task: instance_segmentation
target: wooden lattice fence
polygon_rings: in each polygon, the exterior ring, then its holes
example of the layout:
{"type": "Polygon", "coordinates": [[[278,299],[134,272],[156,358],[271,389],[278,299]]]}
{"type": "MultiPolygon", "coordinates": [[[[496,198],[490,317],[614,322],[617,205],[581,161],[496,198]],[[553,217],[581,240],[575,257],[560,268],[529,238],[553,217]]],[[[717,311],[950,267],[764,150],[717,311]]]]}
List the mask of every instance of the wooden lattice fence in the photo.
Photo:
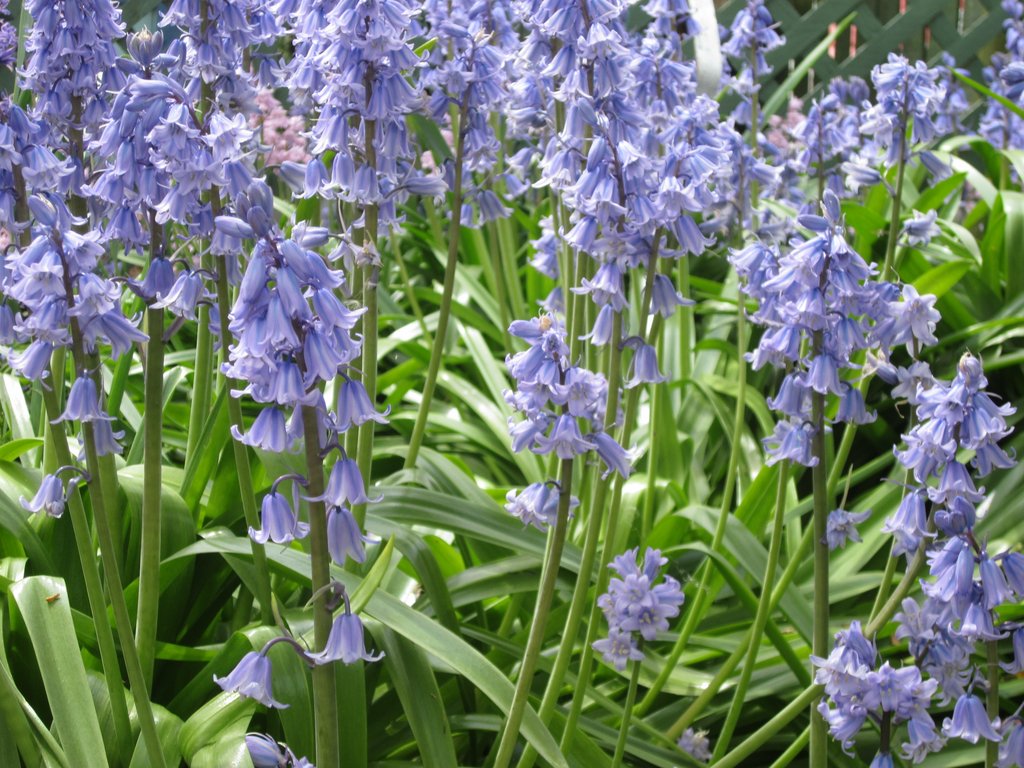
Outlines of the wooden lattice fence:
{"type": "MultiPolygon", "coordinates": [[[[768,60],[783,79],[791,66],[800,61],[826,36],[834,25],[854,11],[857,15],[849,30],[838,39],[828,54],[815,63],[807,88],[836,77],[868,76],[872,67],[885,61],[890,52],[900,52],[909,57],[934,63],[942,52],[950,53],[959,65],[979,79],[993,51],[1001,47],[1003,39],[1002,24],[1006,17],[998,0],[816,0],[767,0],[767,5],[786,37],[786,44],[769,55],[768,60]]],[[[746,0],[727,0],[717,10],[719,23],[727,27],[746,0]]],[[[772,83],[765,86],[766,95],[772,91],[772,83]]]]}
{"type": "MultiPolygon", "coordinates": [[[[1003,40],[1002,24],[1006,17],[998,0],[767,0],[767,5],[786,37],[786,44],[769,55],[768,60],[778,74],[775,83],[765,83],[762,93],[766,96],[839,22],[852,12],[858,14],[849,30],[838,38],[828,54],[818,59],[806,84],[797,91],[802,94],[835,77],[868,76],[872,67],[885,61],[890,52],[900,52],[909,57],[934,63],[943,51],[950,53],[958,64],[979,80],[992,52],[1001,48],[1003,40]]],[[[121,0],[123,17],[130,28],[157,22],[156,12],[167,0],[121,0]]],[[[716,0],[718,23],[727,27],[748,0],[716,0]]],[[[643,3],[637,2],[631,13],[638,12],[643,3]]],[[[19,0],[12,0],[11,6],[19,5],[19,0]]]]}

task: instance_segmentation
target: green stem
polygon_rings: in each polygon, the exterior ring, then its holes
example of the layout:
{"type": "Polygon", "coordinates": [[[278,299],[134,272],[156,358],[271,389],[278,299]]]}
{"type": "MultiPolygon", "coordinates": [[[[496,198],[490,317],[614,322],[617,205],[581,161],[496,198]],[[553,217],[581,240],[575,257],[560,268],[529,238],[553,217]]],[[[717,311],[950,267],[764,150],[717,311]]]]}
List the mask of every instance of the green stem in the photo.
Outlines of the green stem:
{"type": "MultiPolygon", "coordinates": [[[[590,614],[587,624],[587,636],[580,661],[580,673],[562,735],[561,746],[563,752],[568,750],[579,722],[594,666],[594,645],[600,624],[598,617],[600,610],[595,599],[591,604],[590,614]]],[[[598,562],[597,583],[594,594],[599,596],[607,587],[609,576],[607,569],[617,539],[618,519],[622,507],[624,479],[616,474],[612,489],[607,521],[604,528],[604,545],[601,549],[601,558],[598,562]]],[[[622,433],[618,442],[623,445],[629,445],[633,435],[633,430],[640,401],[640,387],[634,387],[627,398],[622,433]]],[[[659,231],[655,236],[653,249],[647,265],[647,282],[640,308],[641,330],[645,327],[653,290],[653,276],[656,271],[659,231]]],[[[604,479],[598,481],[593,502],[590,507],[591,514],[603,508],[608,484],[604,479]]],[[[656,315],[647,332],[646,344],[656,345],[663,326],[662,317],[656,315]]],[[[610,400],[605,419],[617,412],[617,403],[610,400]]],[[[573,595],[573,603],[577,602],[579,595],[573,595]]],[[[616,370],[616,377],[622,375],[616,370]]]]}
{"type": "MultiPolygon", "coordinates": [[[[164,310],[150,307],[146,312],[146,328],[149,340],[146,346],[144,381],[144,455],[143,502],[141,526],[140,564],[136,630],[136,641],[144,678],[148,687],[152,684],[160,593],[162,470],[163,382],[164,366],[164,310]]],[[[150,212],[150,238],[151,262],[160,256],[162,249],[162,228],[156,222],[154,212],[150,212]]]]}
{"type": "Polygon", "coordinates": [[[792,761],[806,749],[809,739],[810,729],[808,725],[797,738],[783,753],[780,757],[773,762],[770,768],[784,768],[789,765],[792,761]]]}
{"type": "Polygon", "coordinates": [[[515,746],[528,702],[529,694],[545,634],[566,535],[572,481],[573,459],[562,459],[559,486],[559,502],[556,520],[550,539],[547,559],[544,566],[527,644],[509,713],[503,729],[493,768],[508,768],[515,746]]]}
{"type": "Polygon", "coordinates": [[[149,308],[147,312],[147,332],[149,336],[144,384],[146,408],[145,413],[143,500],[136,642],[145,679],[148,686],[152,683],[160,591],[160,570],[161,538],[160,533],[162,485],[162,410],[164,354],[162,339],[164,320],[164,310],[149,308]]]}
{"type": "MultiPolygon", "coordinates": [[[[633,661],[632,672],[623,711],[623,715],[615,750],[610,768],[620,768],[625,751],[631,716],[637,693],[639,675],[642,665],[640,661],[633,661]]],[[[637,646],[642,650],[643,642],[642,638],[637,646]]]]}
{"type": "MultiPolygon", "coordinates": [[[[362,381],[370,403],[376,403],[379,322],[378,311],[378,284],[380,273],[379,263],[370,263],[362,266],[362,302],[366,310],[363,319],[362,381]]],[[[357,463],[366,488],[370,488],[375,420],[369,419],[358,427],[357,463]]],[[[379,211],[377,205],[367,205],[364,211],[364,221],[363,240],[369,251],[376,254],[378,241],[378,221],[379,211]]],[[[364,124],[365,138],[364,148],[366,164],[373,169],[377,167],[375,140],[376,136],[376,121],[366,120],[364,124]]],[[[353,516],[361,528],[365,524],[366,504],[353,507],[353,516]]],[[[445,337],[440,326],[435,337],[435,344],[445,337]]],[[[371,93],[367,88],[367,100],[371,93]]]]}
{"type": "Polygon", "coordinates": [[[906,130],[900,135],[900,149],[898,158],[895,194],[893,198],[891,217],[884,263],[879,275],[880,280],[898,280],[898,274],[895,268],[895,257],[898,238],[900,230],[900,219],[902,203],[902,194],[904,181],[906,160],[906,130]]]}
{"type": "MultiPolygon", "coordinates": [[[[543,723],[548,724],[554,711],[562,685],[572,658],[584,610],[587,605],[605,508],[605,503],[609,482],[602,480],[597,483],[587,514],[583,548],[579,570],[560,643],[538,713],[543,723]]],[[[607,373],[609,400],[606,406],[604,425],[606,430],[613,428],[618,409],[621,378],[621,350],[617,343],[609,348],[607,373]]],[[[537,754],[532,745],[527,745],[518,763],[518,768],[528,768],[534,764],[537,754]]],[[[584,658],[587,677],[579,676],[579,682],[589,678],[589,640],[584,649],[584,658]]],[[[614,320],[613,339],[621,336],[621,315],[614,320]]],[[[592,608],[590,619],[591,623],[595,622],[596,603],[592,608]]]]}
{"type": "MultiPolygon", "coordinates": [[[[334,620],[327,603],[329,596],[327,586],[330,582],[330,557],[327,541],[327,519],[324,501],[309,501],[309,535],[311,559],[311,587],[316,596],[313,606],[314,645],[318,650],[325,647],[334,620]]],[[[312,671],[317,765],[340,766],[340,758],[335,671],[334,665],[318,665],[312,671]]],[[[308,498],[322,497],[324,490],[323,460],[320,455],[318,418],[315,408],[301,405],[303,422],[308,498]]]]}
{"type": "MultiPolygon", "coordinates": [[[[812,454],[817,460],[812,469],[814,560],[813,624],[812,633],[812,653],[822,659],[830,652],[829,614],[829,551],[826,538],[827,524],[830,503],[827,490],[824,419],[825,395],[812,391],[812,454]]],[[[811,709],[810,768],[825,768],[827,764],[827,724],[813,705],[811,709]]],[[[815,333],[814,348],[821,349],[820,332],[815,333]]]]}
{"type": "MultiPolygon", "coordinates": [[[[1000,711],[999,696],[1000,670],[998,650],[998,641],[989,639],[986,643],[987,655],[987,673],[988,689],[986,695],[986,712],[989,720],[993,721],[999,718],[1000,711]]],[[[995,768],[997,762],[1000,743],[986,740],[985,768],[995,768]]]]}
{"type": "MultiPolygon", "coordinates": [[[[432,400],[443,356],[450,316],[458,259],[462,209],[462,186],[465,138],[464,126],[466,109],[465,104],[459,114],[453,184],[451,218],[448,236],[447,260],[436,332],[433,342],[427,374],[417,415],[405,460],[404,468],[409,469],[415,465],[425,432],[432,400]]],[[[497,281],[501,282],[501,276],[496,276],[497,281]]]]}
{"type": "MultiPolygon", "coordinates": [[[[108,617],[99,568],[87,514],[78,490],[68,494],[67,506],[70,512],[75,541],[82,570],[88,600],[110,701],[118,755],[129,755],[131,751],[131,729],[128,710],[116,648],[108,617]]],[[[55,423],[48,429],[59,466],[76,465],[71,453],[64,428],[55,423]]],[[[48,424],[59,417],[61,409],[55,388],[44,386],[41,387],[48,424]]],[[[51,381],[57,381],[64,371],[55,367],[51,375],[51,381]]]]}
{"type": "MultiPolygon", "coordinates": [[[[738,387],[728,466],[719,514],[712,537],[711,552],[720,552],[723,546],[728,517],[732,507],[742,446],[742,431],[745,423],[746,403],[746,365],[743,358],[746,348],[746,326],[745,309],[742,294],[738,292],[737,315],[737,351],[738,359],[737,382],[738,387]]],[[[693,595],[693,600],[678,638],[658,675],[639,704],[637,711],[641,715],[647,712],[660,694],[683,653],[691,636],[704,615],[708,602],[709,586],[713,569],[708,560],[701,565],[699,583],[693,595]]]]}
{"type": "MultiPolygon", "coordinates": [[[[693,306],[686,305],[678,308],[680,319],[680,357],[679,364],[681,381],[685,382],[692,377],[693,367],[693,351],[692,347],[693,339],[694,311],[693,306]]],[[[690,282],[689,261],[688,257],[684,256],[678,259],[678,266],[677,287],[682,296],[689,300],[691,291],[690,282]]]]}
{"type": "MultiPolygon", "coordinates": [[[[231,443],[237,471],[239,495],[247,528],[260,529],[260,522],[247,447],[237,440],[232,439],[231,443]]],[[[264,546],[249,537],[256,577],[256,598],[259,603],[261,622],[266,625],[274,624],[269,569],[264,546]]],[[[220,255],[217,260],[217,302],[221,325],[221,358],[224,365],[228,365],[232,340],[228,325],[228,320],[231,309],[230,287],[228,282],[226,256],[220,255]]],[[[236,387],[235,380],[225,378],[224,384],[229,390],[227,400],[229,423],[240,431],[244,429],[241,405],[238,399],[230,395],[230,390],[236,387]]]]}
{"type": "MultiPolygon", "coordinates": [[[[823,686],[817,684],[808,687],[780,712],[719,761],[712,764],[717,768],[732,768],[739,765],[803,711],[824,692],[823,686]]],[[[922,541],[904,576],[878,615],[869,622],[864,629],[865,637],[875,636],[897,611],[903,598],[907,595],[916,582],[918,575],[926,560],[926,547],[922,541]]]]}
{"type": "MultiPolygon", "coordinates": [[[[134,644],[133,627],[124,596],[123,584],[113,556],[114,542],[107,513],[106,498],[90,483],[90,496],[102,563],[115,621],[115,625],[143,738],[148,752],[151,765],[161,768],[165,765],[145,678],[139,657],[134,644]]],[[[94,428],[89,421],[82,424],[87,461],[87,467],[90,473],[99,472],[99,458],[96,448],[94,428]]]]}
{"type": "Polygon", "coordinates": [[[781,549],[785,512],[786,490],[788,478],[788,462],[783,462],[779,469],[774,518],[761,594],[750,635],[745,662],[741,670],[730,708],[718,737],[712,760],[719,758],[725,754],[745,701],[750,681],[763,637],[763,632],[769,616],[769,606],[773,592],[773,583],[781,549]]]}
{"type": "MultiPolygon", "coordinates": [[[[667,736],[676,738],[701,715],[704,709],[721,687],[742,658],[750,638],[749,632],[733,653],[723,664],[719,672],[691,705],[666,732],[667,736]]],[[[804,563],[804,559],[811,546],[812,536],[812,528],[808,527],[800,543],[780,577],[772,592],[767,611],[769,615],[775,610],[798,571],[804,563]]]]}

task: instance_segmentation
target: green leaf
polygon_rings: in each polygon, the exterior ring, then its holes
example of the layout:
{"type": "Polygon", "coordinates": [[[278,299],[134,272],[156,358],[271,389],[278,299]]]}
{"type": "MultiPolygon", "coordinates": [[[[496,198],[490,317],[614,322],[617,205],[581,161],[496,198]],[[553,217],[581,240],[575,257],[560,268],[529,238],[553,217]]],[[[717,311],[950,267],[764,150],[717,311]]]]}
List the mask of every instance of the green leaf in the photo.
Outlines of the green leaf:
{"type": "Polygon", "coordinates": [[[412,642],[383,626],[370,624],[369,629],[385,652],[384,663],[389,672],[390,679],[400,699],[414,737],[423,765],[427,768],[456,768],[458,764],[451,733],[440,690],[425,653],[412,642]]]}
{"type": "Polygon", "coordinates": [[[182,726],[179,736],[179,744],[185,760],[191,767],[206,766],[213,768],[251,768],[251,761],[245,748],[244,738],[257,705],[250,699],[245,699],[234,693],[221,692],[194,713],[182,726]]]}
{"type": "Polygon", "coordinates": [[[997,93],[954,68],[949,68],[949,72],[955,77],[985,96],[996,101],[1019,117],[1024,118],[1024,109],[1009,99],[997,93]]]}
{"type": "MultiPolygon", "coordinates": [[[[378,590],[365,608],[365,613],[409,640],[425,652],[442,660],[458,673],[465,677],[506,714],[510,708],[515,689],[503,673],[476,649],[446,629],[382,590],[378,590]]],[[[557,768],[569,768],[555,740],[532,709],[528,707],[523,721],[522,734],[544,760],[557,768]]],[[[217,553],[251,559],[251,550],[248,539],[224,535],[209,538],[177,553],[174,557],[190,557],[205,553],[217,553]]],[[[294,550],[289,549],[282,551],[268,550],[267,555],[274,567],[283,569],[293,578],[308,584],[310,564],[308,556],[294,550]]],[[[343,583],[351,594],[357,587],[356,576],[332,567],[332,576],[343,583]]],[[[468,516],[464,509],[460,509],[461,516],[468,516]]]]}
{"type": "Polygon", "coordinates": [[[36,569],[48,573],[56,573],[57,569],[49,549],[39,536],[35,529],[28,521],[30,514],[0,490],[0,526],[10,532],[18,541],[24,549],[25,553],[33,563],[36,569]]]}
{"type": "Polygon", "coordinates": [[[926,272],[912,282],[920,294],[932,294],[937,297],[941,297],[955,286],[973,267],[972,262],[965,260],[958,260],[940,264],[926,272]]]}
{"type": "Polygon", "coordinates": [[[34,576],[15,583],[10,590],[27,628],[54,720],[54,727],[69,762],[75,766],[95,765],[97,757],[106,753],[97,715],[75,632],[64,580],[46,576],[34,576]]]}
{"type": "Polygon", "coordinates": [[[41,438],[29,437],[16,439],[0,446],[0,461],[12,461],[22,455],[35,448],[42,446],[44,441],[41,438]]]}

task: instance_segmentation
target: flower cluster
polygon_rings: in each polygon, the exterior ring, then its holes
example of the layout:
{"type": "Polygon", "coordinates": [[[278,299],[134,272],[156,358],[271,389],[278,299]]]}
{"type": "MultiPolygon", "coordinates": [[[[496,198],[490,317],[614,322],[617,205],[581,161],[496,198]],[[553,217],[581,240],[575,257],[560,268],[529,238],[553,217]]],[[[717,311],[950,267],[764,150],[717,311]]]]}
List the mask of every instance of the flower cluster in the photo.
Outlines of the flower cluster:
{"type": "Polygon", "coordinates": [[[795,239],[789,252],[781,256],[771,247],[757,243],[733,254],[730,259],[745,283],[744,292],[760,302],[754,320],[767,327],[756,349],[747,356],[756,370],[768,364],[788,371],[775,397],[769,400],[770,407],[787,417],[777,423],[775,433],[766,440],[770,463],[785,459],[811,467],[817,460],[810,452],[813,429],[810,423],[812,393],[839,398],[834,417],[835,422],[864,423],[874,420],[874,415],[867,410],[860,390],[840,373],[857,368],[851,357],[860,350],[881,349],[887,355],[895,345],[906,344],[913,349],[935,341],[933,331],[939,315],[932,307],[935,297],[919,297],[912,287],[906,286],[901,295],[896,285],[871,280],[874,271],[846,242],[838,197],[826,190],[822,205],[823,216],[801,215],[797,221],[814,234],[806,240],[795,239]]]}
{"type": "Polygon", "coordinates": [[[670,619],[678,615],[684,596],[679,582],[666,574],[659,583],[660,570],[668,561],[658,550],[647,547],[641,565],[637,560],[639,549],[634,548],[616,557],[609,566],[618,575],[610,579],[607,592],[598,598],[598,605],[602,610],[609,627],[608,637],[595,641],[593,647],[603,655],[604,660],[622,672],[630,661],[640,661],[645,658],[641,646],[643,641],[654,641],[660,632],[667,631],[670,619]]]}
{"type": "MultiPolygon", "coordinates": [[[[56,130],[58,136],[69,138],[72,132],[93,129],[106,114],[109,95],[120,90],[124,83],[122,72],[115,64],[117,53],[113,42],[124,36],[119,9],[111,0],[32,0],[24,5],[34,21],[26,44],[27,60],[24,74],[25,86],[36,94],[35,110],[56,130]]],[[[74,178],[74,189],[78,188],[84,177],[84,169],[78,168],[74,178]]],[[[70,147],[70,155],[80,161],[83,146],[70,147]]]]}
{"type": "MultiPolygon", "coordinates": [[[[220,216],[216,227],[226,238],[256,240],[227,326],[236,340],[224,373],[246,384],[232,395],[246,395],[265,406],[247,431],[232,427],[233,437],[246,445],[274,452],[289,452],[303,435],[302,409],[311,407],[318,417],[319,435],[305,435],[305,439],[318,439],[321,452],[337,446],[342,456],[334,465],[324,493],[311,499],[326,503],[329,551],[339,565],[349,557],[362,562],[366,538],[360,533],[350,507],[368,502],[362,477],[354,461],[341,449],[338,436],[370,420],[385,423],[387,419],[375,410],[362,383],[346,374],[352,362],[359,356],[361,345],[351,332],[364,310],[350,310],[336,295],[345,282],[342,272],[329,268],[320,254],[311,249],[325,244],[329,236],[323,228],[297,227],[287,239],[272,220],[273,196],[269,186],[258,180],[234,200],[235,211],[246,217],[220,216]],[[319,385],[338,378],[336,409],[329,412],[319,385]]],[[[285,475],[275,481],[262,503],[262,530],[250,532],[257,541],[283,543],[303,537],[308,531],[277,486],[288,478],[302,484],[304,479],[285,475]]]]}
{"type": "MultiPolygon", "coordinates": [[[[844,750],[850,751],[855,736],[869,718],[877,723],[895,727],[905,723],[907,727],[907,741],[902,744],[903,757],[916,763],[921,762],[927,754],[941,748],[943,742],[928,711],[938,684],[933,680],[924,680],[918,667],[912,665],[896,668],[887,661],[879,666],[875,645],[862,634],[859,622],[854,621],[849,629],[836,634],[836,647],[827,658],[811,657],[816,668],[815,681],[824,686],[826,697],[817,706],[833,737],[842,743],[844,750]]],[[[890,744],[884,743],[880,749],[883,756],[890,752],[890,744]]]]}
{"type": "Polygon", "coordinates": [[[615,471],[626,478],[631,471],[629,454],[603,429],[608,389],[604,376],[571,364],[564,329],[555,317],[546,314],[532,320],[513,322],[509,330],[512,335],[527,342],[529,348],[507,358],[506,365],[517,386],[516,391],[505,391],[506,400],[513,409],[524,417],[522,421],[509,420],[513,451],[519,452],[525,448],[542,455],[553,453],[564,461],[594,450],[606,468],[606,475],[615,471]]]}

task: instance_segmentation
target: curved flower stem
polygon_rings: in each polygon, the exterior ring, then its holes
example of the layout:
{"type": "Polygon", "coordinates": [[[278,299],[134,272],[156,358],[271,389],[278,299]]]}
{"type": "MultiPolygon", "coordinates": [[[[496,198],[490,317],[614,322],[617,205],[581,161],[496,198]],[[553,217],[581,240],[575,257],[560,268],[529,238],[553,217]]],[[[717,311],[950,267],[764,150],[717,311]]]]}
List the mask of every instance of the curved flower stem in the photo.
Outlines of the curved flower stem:
{"type": "MultiPolygon", "coordinates": [[[[146,328],[149,340],[146,346],[144,381],[144,467],[139,580],[136,629],[136,643],[144,678],[149,687],[152,683],[160,594],[162,471],[163,384],[164,368],[164,310],[150,307],[146,310],[146,328]]],[[[162,254],[162,227],[156,222],[155,213],[152,209],[149,213],[151,263],[162,254]]]]}
{"type": "MultiPolygon", "coordinates": [[[[617,768],[621,765],[625,750],[633,707],[636,699],[638,684],[638,680],[642,664],[640,661],[633,661],[632,672],[629,683],[626,700],[623,707],[623,715],[615,750],[610,768],[617,768]]],[[[638,644],[638,648],[642,650],[643,640],[641,639],[638,644]]]]}
{"type": "Polygon", "coordinates": [[[743,707],[760,646],[765,626],[769,616],[769,607],[773,593],[773,584],[780,553],[784,525],[786,490],[788,478],[788,462],[784,461],[779,468],[774,520],[771,535],[761,594],[753,624],[750,630],[746,656],[734,693],[733,700],[717,740],[712,759],[720,758],[726,751],[743,707]]]}
{"type": "MultiPolygon", "coordinates": [[[[314,596],[313,615],[314,641],[317,650],[325,647],[333,620],[332,613],[328,606],[330,575],[330,557],[327,541],[327,519],[324,501],[309,501],[309,535],[311,558],[311,585],[314,596]]],[[[317,765],[340,766],[340,756],[336,690],[334,664],[315,666],[312,672],[317,765]]],[[[320,455],[318,417],[314,407],[303,405],[301,409],[304,435],[308,498],[321,497],[324,491],[323,461],[320,455]]]]}
{"type": "MultiPolygon", "coordinates": [[[[803,711],[820,696],[824,689],[822,685],[816,684],[808,687],[780,712],[720,760],[711,764],[717,768],[732,768],[739,765],[803,711]]],[[[908,566],[906,573],[877,616],[870,621],[863,630],[866,637],[874,636],[894,615],[902,600],[916,583],[917,577],[926,560],[926,548],[923,541],[908,566]]]]}
{"type": "MultiPolygon", "coordinates": [[[[712,537],[711,552],[720,552],[723,546],[728,517],[732,508],[741,451],[741,440],[746,411],[746,366],[743,356],[746,350],[746,326],[745,309],[742,294],[738,294],[737,318],[738,386],[729,460],[719,515],[712,537]]],[[[700,578],[684,623],[676,642],[657,677],[637,707],[638,716],[647,712],[663,689],[684,651],[690,638],[703,616],[707,606],[709,586],[713,569],[709,561],[705,561],[700,568],[700,578]]]]}
{"type": "MultiPolygon", "coordinates": [[[[77,489],[68,494],[67,505],[70,513],[73,531],[96,635],[100,658],[108,690],[118,755],[131,755],[132,735],[129,715],[116,648],[107,614],[106,601],[104,597],[98,562],[88,519],[80,493],[77,489]]],[[[64,428],[57,423],[48,429],[58,465],[74,465],[64,428]]],[[[56,390],[45,385],[41,387],[47,423],[59,417],[61,410],[56,390]]],[[[50,380],[57,381],[63,372],[54,368],[50,380]]]]}
{"type": "MultiPolygon", "coordinates": [[[[824,423],[825,396],[820,393],[812,391],[812,424],[814,431],[812,438],[811,452],[817,461],[812,468],[814,573],[812,653],[822,659],[828,655],[830,642],[829,621],[829,551],[826,539],[827,523],[830,502],[827,487],[824,423]]],[[[827,723],[813,705],[811,711],[810,768],[825,768],[827,764],[827,723]]],[[[816,332],[814,347],[820,349],[820,332],[816,332]]]]}
{"type": "Polygon", "coordinates": [[[548,554],[543,571],[526,648],[509,713],[503,729],[493,768],[508,768],[528,703],[529,694],[543,642],[566,536],[572,484],[573,458],[562,459],[559,483],[559,501],[555,525],[549,540],[548,554]]]}
{"type": "MultiPolygon", "coordinates": [[[[403,467],[409,469],[415,466],[424,435],[430,408],[443,356],[451,313],[454,285],[458,261],[462,211],[462,187],[465,140],[466,99],[459,113],[453,183],[451,217],[448,235],[448,248],[442,296],[427,374],[417,415],[403,467]]],[[[501,276],[496,275],[496,279],[503,284],[501,276]]]]}
{"type": "MultiPolygon", "coordinates": [[[[260,523],[247,447],[232,438],[232,448],[237,470],[239,493],[246,525],[259,530],[260,523]]],[[[257,599],[260,611],[261,622],[266,625],[274,624],[269,570],[264,546],[250,538],[250,543],[256,575],[257,599]]],[[[217,302],[221,325],[221,358],[224,365],[228,364],[232,338],[228,326],[228,319],[231,307],[230,288],[228,283],[226,256],[222,255],[218,257],[217,278],[217,302]]],[[[234,388],[235,382],[231,379],[225,379],[224,385],[229,389],[227,400],[229,423],[240,430],[244,428],[242,416],[241,404],[238,399],[230,395],[230,389],[234,388]]]]}
{"type": "MultiPolygon", "coordinates": [[[[999,718],[999,698],[1000,668],[998,650],[998,641],[989,639],[986,643],[987,657],[987,675],[988,689],[986,695],[986,713],[989,720],[993,721],[999,718]]],[[[997,763],[1000,743],[986,740],[985,768],[995,768],[997,763]]]]}

